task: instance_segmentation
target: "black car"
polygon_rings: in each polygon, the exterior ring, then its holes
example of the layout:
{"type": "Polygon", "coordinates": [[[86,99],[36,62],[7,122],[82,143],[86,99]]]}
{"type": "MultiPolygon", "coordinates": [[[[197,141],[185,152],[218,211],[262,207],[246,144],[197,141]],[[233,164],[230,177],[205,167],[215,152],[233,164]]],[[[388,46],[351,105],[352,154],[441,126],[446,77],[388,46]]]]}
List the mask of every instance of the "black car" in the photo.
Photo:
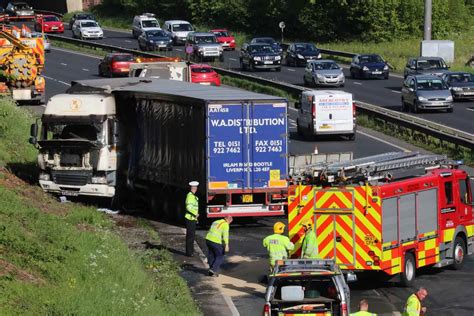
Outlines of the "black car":
{"type": "Polygon", "coordinates": [[[165,31],[161,30],[153,30],[149,31],[144,31],[138,38],[138,43],[139,49],[147,51],[154,50],[166,50],[171,51],[173,48],[173,42],[171,37],[169,33],[165,31]]]}
{"type": "Polygon", "coordinates": [[[282,58],[280,52],[276,51],[271,45],[267,44],[251,44],[245,43],[241,49],[240,58],[240,66],[242,70],[246,70],[248,68],[253,71],[256,69],[274,69],[277,71],[281,71],[281,60],[282,58]]]}
{"type": "Polygon", "coordinates": [[[387,63],[380,55],[374,54],[367,54],[365,55],[358,55],[354,56],[350,66],[350,74],[351,78],[361,78],[365,79],[374,78],[380,78],[389,79],[389,67],[387,63]]]}
{"type": "Polygon", "coordinates": [[[88,13],[75,13],[71,18],[69,22],[69,29],[72,30],[72,27],[76,20],[91,20],[96,21],[95,17],[92,14],[88,13]]]}
{"type": "Polygon", "coordinates": [[[450,89],[454,100],[465,99],[474,99],[474,75],[470,73],[466,72],[449,72],[451,73],[446,73],[441,77],[450,89]]]}
{"type": "Polygon", "coordinates": [[[288,66],[305,66],[308,60],[320,59],[321,55],[319,49],[317,49],[315,45],[311,43],[294,43],[289,46],[287,50],[285,59],[288,66]]]}
{"type": "Polygon", "coordinates": [[[250,43],[251,44],[267,44],[272,46],[273,50],[274,50],[281,54],[283,51],[283,50],[278,42],[276,42],[273,38],[269,37],[260,37],[258,38],[253,38],[250,43]]]}

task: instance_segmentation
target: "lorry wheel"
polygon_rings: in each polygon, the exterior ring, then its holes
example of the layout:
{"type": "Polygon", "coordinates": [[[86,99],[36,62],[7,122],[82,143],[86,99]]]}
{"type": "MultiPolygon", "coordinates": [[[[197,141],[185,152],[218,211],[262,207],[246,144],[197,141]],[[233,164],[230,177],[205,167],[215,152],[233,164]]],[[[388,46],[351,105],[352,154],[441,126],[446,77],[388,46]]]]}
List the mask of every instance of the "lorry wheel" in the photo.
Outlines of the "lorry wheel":
{"type": "Polygon", "coordinates": [[[452,266],[454,270],[461,270],[464,264],[466,251],[466,246],[465,242],[463,238],[459,236],[457,236],[454,243],[453,256],[454,262],[452,266]]]}
{"type": "Polygon", "coordinates": [[[414,282],[416,271],[416,267],[415,260],[413,254],[409,253],[405,253],[404,264],[404,270],[400,275],[401,282],[403,286],[408,287],[412,286],[414,282]]]}

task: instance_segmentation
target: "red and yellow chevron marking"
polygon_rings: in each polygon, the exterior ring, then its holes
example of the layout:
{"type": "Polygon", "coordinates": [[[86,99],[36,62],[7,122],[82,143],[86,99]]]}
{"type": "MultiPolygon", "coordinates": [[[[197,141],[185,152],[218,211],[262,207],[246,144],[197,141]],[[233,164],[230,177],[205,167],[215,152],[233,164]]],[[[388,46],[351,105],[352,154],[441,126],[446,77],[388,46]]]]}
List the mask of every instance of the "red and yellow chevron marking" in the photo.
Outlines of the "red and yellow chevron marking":
{"type": "Polygon", "coordinates": [[[45,61],[44,42],[43,38],[36,38],[36,44],[33,50],[37,57],[38,62],[39,64],[44,66],[45,61]]]}
{"type": "Polygon", "coordinates": [[[432,232],[421,234],[417,237],[420,239],[426,239],[418,242],[417,247],[418,267],[421,267],[434,264],[440,261],[439,254],[439,240],[437,235],[437,231],[432,231],[432,232]]]}
{"type": "Polygon", "coordinates": [[[455,229],[456,228],[449,228],[444,230],[441,236],[441,241],[446,243],[448,242],[452,242],[454,237],[455,229]]]}
{"type": "Polygon", "coordinates": [[[295,248],[292,253],[292,257],[297,258],[301,257],[301,246],[304,235],[304,231],[301,225],[302,222],[308,219],[312,219],[313,215],[314,193],[312,186],[298,185],[290,188],[289,192],[295,192],[289,195],[288,208],[288,227],[289,237],[295,245],[295,248]]]}
{"type": "Polygon", "coordinates": [[[384,250],[382,254],[381,268],[386,274],[392,275],[400,273],[402,268],[401,261],[401,250],[396,240],[392,242],[384,243],[382,248],[392,248],[388,250],[384,250]]]}

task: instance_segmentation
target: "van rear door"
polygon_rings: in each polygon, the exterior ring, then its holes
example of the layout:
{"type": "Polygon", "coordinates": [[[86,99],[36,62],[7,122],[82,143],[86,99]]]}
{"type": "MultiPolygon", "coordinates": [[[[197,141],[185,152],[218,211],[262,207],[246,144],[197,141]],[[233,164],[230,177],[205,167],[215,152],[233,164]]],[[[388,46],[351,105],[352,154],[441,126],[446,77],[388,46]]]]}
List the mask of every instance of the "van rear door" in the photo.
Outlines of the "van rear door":
{"type": "Polygon", "coordinates": [[[315,96],[314,102],[315,110],[314,129],[317,134],[329,134],[352,133],[354,130],[352,95],[348,93],[333,91],[327,91],[327,93],[317,94],[315,96]]]}

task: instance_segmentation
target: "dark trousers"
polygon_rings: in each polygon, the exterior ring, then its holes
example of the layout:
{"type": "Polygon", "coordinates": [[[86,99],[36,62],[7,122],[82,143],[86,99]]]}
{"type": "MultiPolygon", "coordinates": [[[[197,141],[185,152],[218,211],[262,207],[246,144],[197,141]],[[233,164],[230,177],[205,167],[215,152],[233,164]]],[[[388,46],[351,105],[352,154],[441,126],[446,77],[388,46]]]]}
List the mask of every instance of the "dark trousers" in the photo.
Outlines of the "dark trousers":
{"type": "Polygon", "coordinates": [[[224,247],[222,244],[218,244],[208,240],[206,240],[206,244],[208,249],[208,262],[210,269],[214,271],[214,272],[218,272],[222,263],[223,263],[224,257],[224,247]]]}
{"type": "Polygon", "coordinates": [[[186,233],[186,255],[189,256],[193,256],[194,252],[195,231],[196,229],[196,221],[192,221],[187,219],[185,219],[186,233]]]}

